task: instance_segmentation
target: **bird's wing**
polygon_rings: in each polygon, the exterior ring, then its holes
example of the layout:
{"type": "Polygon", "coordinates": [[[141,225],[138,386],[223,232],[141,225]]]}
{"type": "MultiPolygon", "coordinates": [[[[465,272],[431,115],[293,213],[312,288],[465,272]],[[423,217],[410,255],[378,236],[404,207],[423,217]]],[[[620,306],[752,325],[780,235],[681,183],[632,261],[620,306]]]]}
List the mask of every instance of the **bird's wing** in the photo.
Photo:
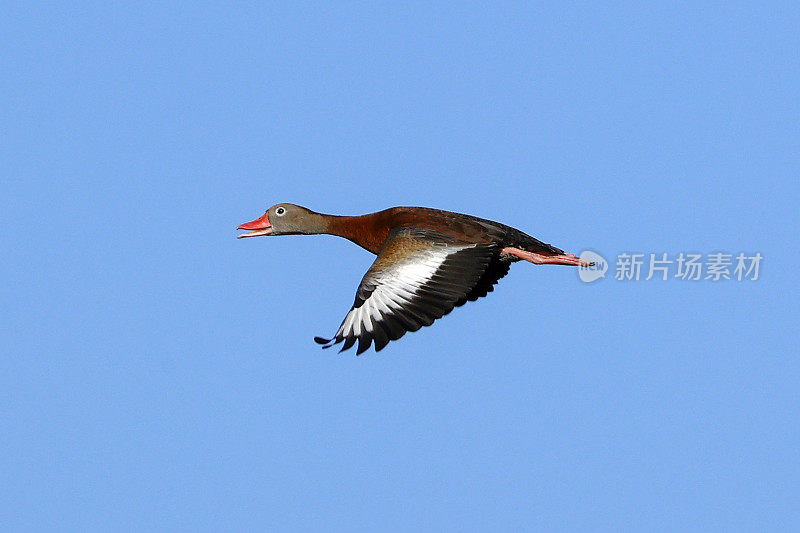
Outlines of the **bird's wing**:
{"type": "Polygon", "coordinates": [[[480,298],[486,296],[494,290],[494,286],[501,279],[508,274],[511,263],[511,261],[503,259],[498,255],[493,257],[490,263],[479,280],[470,292],[463,298],[455,303],[456,307],[463,305],[468,301],[475,301],[480,298]]]}
{"type": "Polygon", "coordinates": [[[327,348],[344,341],[343,350],[350,348],[358,341],[358,354],[367,350],[374,339],[376,351],[380,351],[391,340],[397,340],[408,331],[415,331],[448,313],[467,298],[482,278],[499,251],[499,245],[492,243],[480,244],[461,242],[443,234],[426,228],[400,228],[393,231],[359,285],[353,306],[332,339],[316,337],[315,341],[327,348]]]}

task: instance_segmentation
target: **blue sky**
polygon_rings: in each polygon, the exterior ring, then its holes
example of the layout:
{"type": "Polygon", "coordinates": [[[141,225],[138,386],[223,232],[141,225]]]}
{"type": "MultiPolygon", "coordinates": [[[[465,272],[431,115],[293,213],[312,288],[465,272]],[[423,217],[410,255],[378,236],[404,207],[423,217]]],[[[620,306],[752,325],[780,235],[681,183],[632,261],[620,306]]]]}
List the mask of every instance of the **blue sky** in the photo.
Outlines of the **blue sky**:
{"type": "Polygon", "coordinates": [[[797,5],[789,3],[675,3],[668,5],[566,3],[443,4],[269,3],[24,3],[6,7],[0,26],[0,150],[2,245],[0,404],[0,525],[9,530],[204,530],[637,529],[793,529],[799,527],[800,425],[797,262],[800,124],[797,5]],[[362,214],[395,205],[424,205],[500,220],[569,251],[596,250],[613,262],[618,253],[759,252],[764,256],[758,281],[614,281],[613,276],[585,285],[571,268],[517,264],[493,294],[376,353],[320,351],[311,338],[335,332],[372,257],[347,241],[330,237],[235,239],[237,226],[284,200],[335,214],[362,214]]]}

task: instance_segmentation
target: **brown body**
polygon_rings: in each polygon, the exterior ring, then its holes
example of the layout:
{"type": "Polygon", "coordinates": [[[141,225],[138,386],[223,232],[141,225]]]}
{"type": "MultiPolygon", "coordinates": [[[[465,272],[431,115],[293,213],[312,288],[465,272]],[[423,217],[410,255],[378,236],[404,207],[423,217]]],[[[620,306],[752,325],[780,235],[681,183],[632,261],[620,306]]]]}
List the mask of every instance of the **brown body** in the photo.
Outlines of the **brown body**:
{"type": "Polygon", "coordinates": [[[394,207],[379,212],[358,216],[338,216],[322,215],[327,225],[325,233],[346,238],[377,255],[388,239],[392,230],[402,227],[422,227],[434,230],[450,237],[455,241],[481,244],[494,243],[504,246],[518,246],[524,250],[555,255],[564,254],[562,250],[540,241],[518,230],[500,223],[463,214],[422,207],[394,207]]]}

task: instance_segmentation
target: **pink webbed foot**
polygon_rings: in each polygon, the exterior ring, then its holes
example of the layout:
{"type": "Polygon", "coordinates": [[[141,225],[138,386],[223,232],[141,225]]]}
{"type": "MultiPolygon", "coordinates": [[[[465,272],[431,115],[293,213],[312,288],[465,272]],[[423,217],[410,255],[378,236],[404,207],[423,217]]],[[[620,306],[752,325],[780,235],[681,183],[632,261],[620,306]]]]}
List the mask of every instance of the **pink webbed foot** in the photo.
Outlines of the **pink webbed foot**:
{"type": "Polygon", "coordinates": [[[568,265],[586,267],[593,265],[593,262],[581,259],[573,254],[568,254],[550,255],[531,252],[512,247],[506,247],[501,249],[501,253],[506,253],[535,264],[551,264],[568,265]]]}

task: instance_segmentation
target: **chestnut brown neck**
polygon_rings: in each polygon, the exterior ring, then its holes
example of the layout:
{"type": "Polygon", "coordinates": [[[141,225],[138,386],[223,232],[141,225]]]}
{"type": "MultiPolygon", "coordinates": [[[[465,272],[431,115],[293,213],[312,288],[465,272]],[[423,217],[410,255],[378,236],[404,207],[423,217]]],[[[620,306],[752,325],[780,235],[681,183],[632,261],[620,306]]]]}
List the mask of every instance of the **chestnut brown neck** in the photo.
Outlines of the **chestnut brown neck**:
{"type": "Polygon", "coordinates": [[[390,228],[388,217],[382,212],[365,215],[352,216],[321,215],[325,229],[321,233],[339,236],[349,240],[373,253],[377,254],[388,237],[390,228]]]}

